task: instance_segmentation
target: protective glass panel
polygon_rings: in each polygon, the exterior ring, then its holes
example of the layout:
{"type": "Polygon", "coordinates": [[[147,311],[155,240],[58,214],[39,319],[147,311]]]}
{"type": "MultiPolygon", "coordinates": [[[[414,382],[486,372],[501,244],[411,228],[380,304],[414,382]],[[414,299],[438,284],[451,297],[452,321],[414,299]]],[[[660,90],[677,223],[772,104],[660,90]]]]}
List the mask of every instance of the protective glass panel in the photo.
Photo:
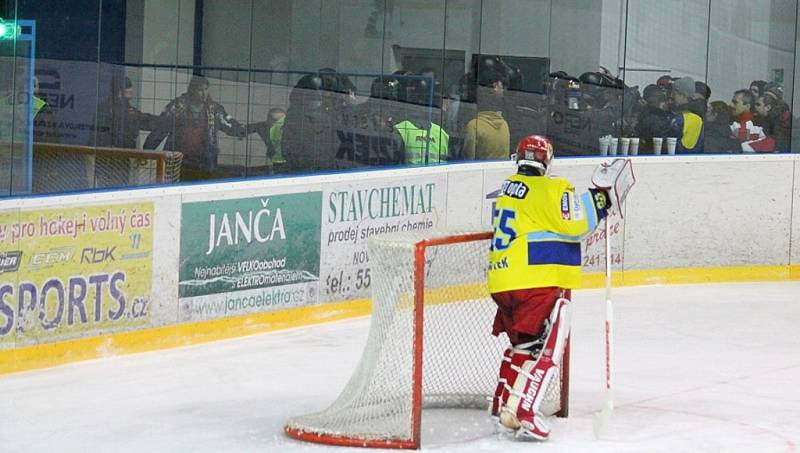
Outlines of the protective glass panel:
{"type": "Polygon", "coordinates": [[[795,40],[797,5],[795,0],[718,1],[713,0],[711,6],[710,30],[708,48],[708,84],[711,89],[710,107],[706,119],[706,152],[721,153],[734,153],[760,151],[786,152],[790,151],[792,122],[791,105],[794,84],[795,40]],[[760,136],[754,140],[748,137],[742,141],[737,132],[732,140],[728,137],[732,122],[740,122],[745,105],[754,116],[754,124],[760,131],[753,128],[750,132],[760,136]],[[736,92],[742,90],[752,91],[754,97],[745,96],[746,104],[739,104],[736,92]]]}
{"type": "Polygon", "coordinates": [[[34,137],[34,121],[36,113],[40,110],[43,101],[34,95],[35,87],[34,77],[35,65],[35,22],[27,20],[21,21],[12,19],[2,23],[2,38],[0,44],[0,194],[6,195],[30,193],[32,182],[32,145],[34,137]]]}

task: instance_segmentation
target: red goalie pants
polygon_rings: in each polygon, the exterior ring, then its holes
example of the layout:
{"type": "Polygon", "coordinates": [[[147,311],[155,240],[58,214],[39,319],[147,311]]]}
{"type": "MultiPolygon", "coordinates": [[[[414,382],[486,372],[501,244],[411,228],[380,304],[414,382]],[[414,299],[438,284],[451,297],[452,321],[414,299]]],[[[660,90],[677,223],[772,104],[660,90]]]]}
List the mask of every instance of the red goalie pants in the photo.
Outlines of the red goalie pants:
{"type": "Polygon", "coordinates": [[[506,331],[512,345],[516,345],[532,341],[541,335],[545,321],[550,315],[557,300],[562,297],[568,299],[572,296],[570,290],[556,287],[548,287],[544,288],[522,289],[496,293],[492,293],[492,297],[497,305],[498,309],[495,317],[492,334],[496,336],[506,331]]]}

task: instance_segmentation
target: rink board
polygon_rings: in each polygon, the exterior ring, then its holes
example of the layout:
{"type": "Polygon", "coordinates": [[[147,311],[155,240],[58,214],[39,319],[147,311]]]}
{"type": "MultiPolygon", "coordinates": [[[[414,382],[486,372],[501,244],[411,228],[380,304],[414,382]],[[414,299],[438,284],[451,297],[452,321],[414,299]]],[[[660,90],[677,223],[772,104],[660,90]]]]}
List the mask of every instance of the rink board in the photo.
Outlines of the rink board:
{"type": "MultiPolygon", "coordinates": [[[[458,228],[488,229],[497,188],[515,168],[510,162],[487,162],[408,169],[397,169],[14,199],[0,202],[0,374],[118,354],[174,347],[368,314],[371,278],[366,242],[373,234],[458,228]]],[[[614,285],[634,285],[736,281],[800,280],[800,156],[777,156],[745,156],[637,157],[633,165],[638,183],[629,196],[623,218],[615,208],[610,219],[614,285]]],[[[585,287],[603,287],[604,241],[599,231],[584,241],[585,287]]],[[[601,158],[559,159],[555,171],[583,191],[601,158]]]]}

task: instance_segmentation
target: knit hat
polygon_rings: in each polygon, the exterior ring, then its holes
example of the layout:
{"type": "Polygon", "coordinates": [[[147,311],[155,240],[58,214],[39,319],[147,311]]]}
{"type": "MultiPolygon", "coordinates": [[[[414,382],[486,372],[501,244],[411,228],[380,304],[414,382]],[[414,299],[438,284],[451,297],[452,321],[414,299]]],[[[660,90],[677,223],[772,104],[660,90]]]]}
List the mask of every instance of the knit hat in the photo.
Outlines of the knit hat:
{"type": "Polygon", "coordinates": [[[690,99],[694,96],[695,92],[695,81],[690,77],[683,77],[678,79],[673,83],[672,87],[673,91],[681,94],[685,96],[690,99]]]}
{"type": "Polygon", "coordinates": [[[769,94],[773,95],[777,99],[783,99],[784,92],[783,87],[779,84],[775,82],[770,82],[765,85],[763,94],[769,94]]]}

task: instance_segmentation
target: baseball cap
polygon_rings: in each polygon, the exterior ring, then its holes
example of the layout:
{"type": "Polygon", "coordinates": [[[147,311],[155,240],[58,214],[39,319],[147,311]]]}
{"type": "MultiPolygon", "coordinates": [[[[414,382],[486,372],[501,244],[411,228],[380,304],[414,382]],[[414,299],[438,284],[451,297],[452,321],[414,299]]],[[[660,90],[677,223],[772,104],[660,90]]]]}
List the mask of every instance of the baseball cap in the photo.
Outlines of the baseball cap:
{"type": "Polygon", "coordinates": [[[688,98],[692,98],[695,93],[695,81],[690,77],[683,77],[678,79],[673,83],[672,87],[673,91],[682,94],[688,98]]]}

